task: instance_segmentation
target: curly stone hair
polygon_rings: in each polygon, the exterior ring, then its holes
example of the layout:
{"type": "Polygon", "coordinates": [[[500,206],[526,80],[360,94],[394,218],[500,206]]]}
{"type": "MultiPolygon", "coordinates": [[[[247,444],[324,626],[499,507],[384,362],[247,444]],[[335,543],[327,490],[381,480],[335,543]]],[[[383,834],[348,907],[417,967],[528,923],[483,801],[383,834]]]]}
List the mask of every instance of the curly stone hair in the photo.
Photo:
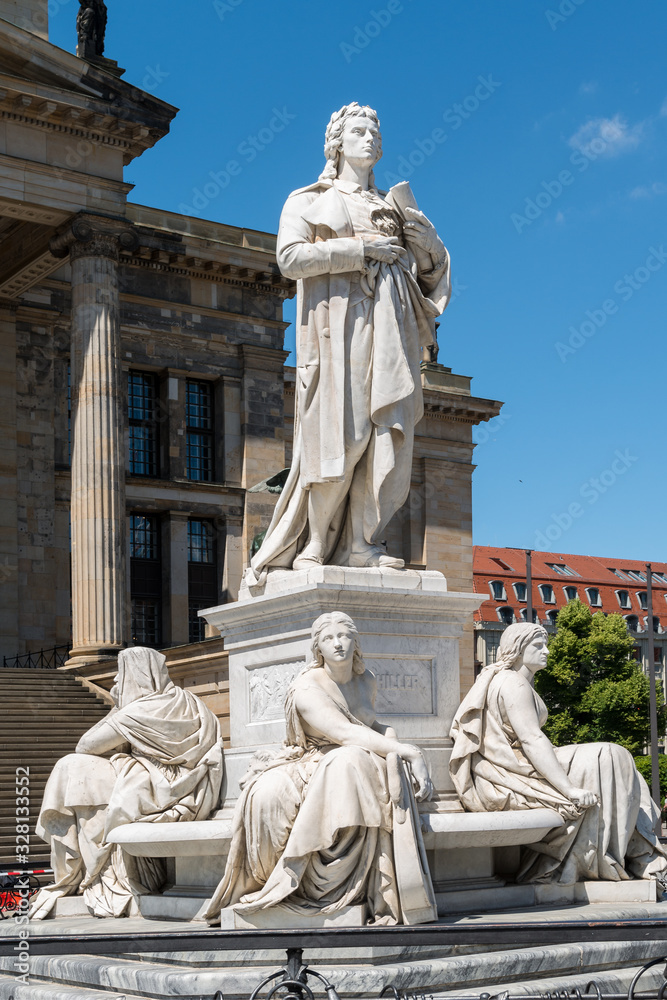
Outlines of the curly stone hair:
{"type": "MultiPolygon", "coordinates": [[[[324,150],[326,161],[325,167],[318,180],[330,180],[336,178],[338,174],[339,163],[344,127],[348,120],[354,117],[364,116],[373,120],[380,129],[380,122],[376,111],[367,106],[360,106],[356,101],[344,106],[338,111],[333,113],[326,130],[324,150]]],[[[368,181],[371,186],[375,186],[372,170],[368,181]]],[[[380,147],[379,152],[381,157],[382,149],[380,136],[380,147]]]]}

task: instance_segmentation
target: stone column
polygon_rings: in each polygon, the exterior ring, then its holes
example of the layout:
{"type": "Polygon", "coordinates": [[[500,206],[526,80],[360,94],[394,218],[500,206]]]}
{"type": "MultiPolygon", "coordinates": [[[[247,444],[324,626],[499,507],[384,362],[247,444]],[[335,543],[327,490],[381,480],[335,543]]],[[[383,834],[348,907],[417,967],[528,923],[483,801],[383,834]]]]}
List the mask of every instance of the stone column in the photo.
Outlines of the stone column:
{"type": "Polygon", "coordinates": [[[163,601],[164,639],[171,645],[181,645],[189,643],[188,580],[188,512],[171,510],[163,523],[163,566],[164,582],[163,601]]]}
{"type": "Polygon", "coordinates": [[[68,665],[95,664],[113,659],[127,642],[126,613],[126,523],[125,498],[124,393],[121,362],[118,285],[117,272],[120,246],[130,247],[137,239],[126,224],[83,217],[76,219],[69,231],[53,241],[52,247],[63,255],[69,250],[72,269],[72,385],[73,389],[71,522],[73,642],[68,665]]]}

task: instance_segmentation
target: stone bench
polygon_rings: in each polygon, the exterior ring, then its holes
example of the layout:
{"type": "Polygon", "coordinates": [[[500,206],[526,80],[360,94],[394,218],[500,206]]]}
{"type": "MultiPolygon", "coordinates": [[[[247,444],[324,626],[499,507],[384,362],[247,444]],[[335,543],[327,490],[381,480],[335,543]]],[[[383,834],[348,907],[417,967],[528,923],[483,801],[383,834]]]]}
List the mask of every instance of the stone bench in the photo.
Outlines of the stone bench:
{"type": "MultiPolygon", "coordinates": [[[[549,830],[562,825],[564,820],[555,811],[544,809],[496,813],[438,812],[427,804],[421,811],[423,835],[439,906],[444,913],[493,905],[514,905],[505,892],[498,895],[506,881],[496,873],[496,848],[512,848],[539,841],[549,830]]],[[[231,838],[231,817],[222,810],[209,820],[183,823],[135,823],[120,827],[110,833],[108,841],[121,845],[131,856],[173,858],[169,876],[172,886],[160,896],[144,897],[140,903],[144,916],[196,919],[205,907],[204,900],[209,897],[222,876],[231,838]]],[[[531,895],[529,887],[509,887],[520,889],[521,901],[531,895]]]]}
{"type": "MultiPolygon", "coordinates": [[[[427,851],[513,846],[537,842],[552,828],[563,825],[563,820],[556,811],[541,808],[531,810],[493,813],[440,812],[423,810],[421,814],[424,843],[427,851]]],[[[214,819],[184,823],[157,823],[139,822],[119,827],[109,833],[109,842],[121,845],[130,855],[144,857],[204,857],[227,855],[231,836],[231,819],[214,819]]]]}
{"type": "MultiPolygon", "coordinates": [[[[544,905],[564,905],[578,903],[647,902],[656,900],[655,880],[631,880],[619,882],[583,882],[569,886],[546,884],[512,884],[512,870],[518,862],[518,847],[537,842],[553,829],[565,823],[558,813],[549,809],[487,813],[472,813],[434,810],[432,804],[426,804],[420,809],[423,835],[440,914],[544,905]]],[[[121,845],[131,856],[171,858],[169,876],[171,886],[161,895],[141,897],[141,912],[145,917],[192,920],[201,918],[212,892],[222,876],[231,838],[231,811],[222,809],[210,820],[186,823],[133,823],[110,832],[109,841],[121,845]]]]}

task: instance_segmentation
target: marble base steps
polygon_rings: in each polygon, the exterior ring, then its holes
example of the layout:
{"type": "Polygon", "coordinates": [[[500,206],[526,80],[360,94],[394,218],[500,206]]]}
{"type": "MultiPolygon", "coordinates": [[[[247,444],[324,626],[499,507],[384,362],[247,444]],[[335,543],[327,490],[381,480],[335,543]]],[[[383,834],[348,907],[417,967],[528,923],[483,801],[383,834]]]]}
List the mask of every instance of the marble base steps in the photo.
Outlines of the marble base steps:
{"type": "Polygon", "coordinates": [[[29,867],[49,867],[50,861],[48,846],[33,834],[47,778],[59,758],[74,751],[80,736],[108,713],[110,706],[71,675],[55,669],[31,669],[0,668],[0,702],[2,706],[4,735],[0,749],[0,865],[16,865],[16,775],[18,767],[29,768],[29,788],[30,836],[28,863],[29,867]]]}
{"type": "MultiPolygon", "coordinates": [[[[393,985],[398,989],[446,996],[451,993],[479,996],[480,992],[508,989],[513,993],[544,992],[560,982],[582,990],[593,977],[612,991],[626,990],[635,972],[650,959],[662,957],[667,949],[665,941],[641,942],[595,942],[500,948],[448,947],[347,949],[343,952],[308,950],[303,958],[334,984],[342,997],[377,997],[384,986],[393,985]]],[[[12,959],[0,960],[0,1000],[82,1000],[142,997],[155,1000],[177,997],[210,997],[220,988],[227,1000],[246,999],[263,976],[284,964],[284,952],[213,952],[129,955],[120,957],[84,956],[32,957],[29,992],[23,992],[10,972],[12,959]]],[[[586,921],[593,919],[622,920],[637,918],[667,922],[667,907],[663,904],[626,905],[621,907],[590,906],[494,914],[493,921],[558,920],[586,921]]],[[[48,921],[30,929],[34,933],[98,933],[112,923],[91,919],[48,921]]],[[[182,925],[131,918],[112,922],[119,932],[154,929],[180,929],[182,925]]],[[[660,985],[662,965],[641,983],[644,989],[660,985]]],[[[487,918],[483,916],[453,920],[457,923],[474,923],[487,918]]],[[[0,934],[10,934],[5,922],[0,924],[0,934]]]]}

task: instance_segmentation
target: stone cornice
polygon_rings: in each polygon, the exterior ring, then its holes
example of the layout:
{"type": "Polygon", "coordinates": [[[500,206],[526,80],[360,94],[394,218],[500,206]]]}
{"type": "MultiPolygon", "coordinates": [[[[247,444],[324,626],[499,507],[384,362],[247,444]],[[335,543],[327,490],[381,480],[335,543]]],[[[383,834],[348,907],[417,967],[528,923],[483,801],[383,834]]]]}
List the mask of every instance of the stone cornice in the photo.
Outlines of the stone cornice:
{"type": "Polygon", "coordinates": [[[33,126],[67,133],[96,142],[121,146],[124,150],[126,163],[143,152],[169,131],[169,124],[177,112],[176,108],[121,79],[104,64],[87,62],[14,25],[1,21],[0,26],[0,64],[4,71],[0,76],[0,118],[20,121],[33,126]]]}
{"type": "Polygon", "coordinates": [[[501,402],[442,390],[426,389],[424,393],[424,409],[426,418],[452,420],[456,422],[475,424],[489,420],[498,415],[503,404],[501,402]]]}
{"type": "Polygon", "coordinates": [[[218,259],[212,260],[206,256],[193,256],[187,253],[153,249],[141,245],[136,252],[122,255],[125,262],[133,266],[247,288],[259,292],[275,294],[281,298],[292,298],[296,291],[296,285],[292,280],[282,276],[275,264],[275,268],[265,265],[260,268],[247,267],[226,263],[218,259]]]}

